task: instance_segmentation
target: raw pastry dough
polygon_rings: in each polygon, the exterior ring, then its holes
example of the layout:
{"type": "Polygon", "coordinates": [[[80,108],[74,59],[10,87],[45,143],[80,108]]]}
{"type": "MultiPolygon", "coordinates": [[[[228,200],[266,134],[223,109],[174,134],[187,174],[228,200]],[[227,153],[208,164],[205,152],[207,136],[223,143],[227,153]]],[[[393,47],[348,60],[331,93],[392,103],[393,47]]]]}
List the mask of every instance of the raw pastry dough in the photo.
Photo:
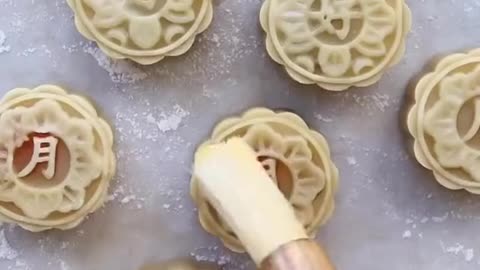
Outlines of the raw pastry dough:
{"type": "Polygon", "coordinates": [[[480,48],[467,54],[453,54],[440,61],[435,70],[421,79],[415,89],[414,105],[408,115],[408,128],[414,139],[414,153],[418,161],[425,167],[432,170],[437,181],[447,188],[456,190],[465,189],[472,193],[480,194],[480,48]]]}
{"type": "MultiPolygon", "coordinates": [[[[233,137],[242,137],[256,152],[259,159],[269,175],[289,201],[294,208],[296,216],[304,226],[309,236],[313,237],[317,229],[328,220],[334,209],[334,195],[337,187],[338,171],[331,159],[328,144],[322,135],[310,129],[300,117],[292,113],[286,112],[277,113],[261,107],[247,111],[242,117],[226,119],[216,126],[210,139],[204,144],[219,143],[233,137]]],[[[244,252],[244,248],[227,224],[221,219],[213,208],[200,193],[198,181],[193,177],[191,187],[192,197],[198,206],[200,222],[206,231],[221,238],[225,245],[232,250],[238,252],[244,252]]]]}
{"type": "Polygon", "coordinates": [[[379,80],[387,68],[399,62],[405,51],[405,38],[411,27],[411,15],[409,9],[403,0],[266,0],[262,6],[260,18],[261,24],[267,35],[266,43],[268,52],[274,61],[284,66],[291,77],[303,84],[317,84],[324,89],[336,91],[345,90],[352,86],[364,87],[371,85],[379,80]]]}
{"type": "Polygon", "coordinates": [[[44,85],[32,90],[20,88],[9,91],[0,102],[0,174],[0,219],[16,223],[28,230],[39,231],[55,228],[62,229],[69,229],[78,225],[87,215],[103,205],[110,181],[115,171],[115,160],[112,148],[113,136],[110,126],[98,116],[93,106],[85,98],[67,94],[65,90],[53,85],[44,85]]]}
{"type": "Polygon", "coordinates": [[[178,56],[188,51],[194,42],[196,35],[206,30],[212,21],[213,13],[212,0],[67,0],[75,15],[75,23],[79,32],[89,39],[97,42],[101,49],[112,58],[121,59],[127,58],[144,65],[156,63],[167,56],[178,56]]]}

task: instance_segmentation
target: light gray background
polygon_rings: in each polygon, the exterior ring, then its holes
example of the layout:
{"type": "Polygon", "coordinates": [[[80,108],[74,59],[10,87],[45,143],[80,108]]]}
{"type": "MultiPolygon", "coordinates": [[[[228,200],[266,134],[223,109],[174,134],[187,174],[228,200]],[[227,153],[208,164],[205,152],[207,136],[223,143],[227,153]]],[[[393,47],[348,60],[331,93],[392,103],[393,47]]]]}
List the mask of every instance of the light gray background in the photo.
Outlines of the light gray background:
{"type": "Polygon", "coordinates": [[[228,269],[254,269],[246,257],[230,253],[215,239],[200,229],[193,206],[188,195],[189,169],[195,147],[208,136],[213,125],[224,117],[239,113],[250,107],[257,106],[292,109],[305,118],[312,127],[321,131],[331,144],[334,159],[341,172],[340,189],[336,200],[338,207],[332,220],[321,231],[318,238],[326,247],[339,269],[372,270],[467,270],[480,268],[480,198],[466,193],[449,191],[437,185],[431,174],[419,167],[409,155],[399,123],[399,113],[408,82],[423,70],[426,63],[435,56],[476,47],[480,42],[480,0],[407,0],[413,14],[413,29],[408,39],[407,54],[401,63],[388,72],[380,83],[365,89],[355,89],[341,93],[332,93],[293,82],[265,53],[263,34],[257,22],[261,0],[215,0],[215,16],[213,26],[198,39],[191,51],[184,56],[167,60],[149,67],[139,67],[128,62],[110,61],[74,29],[72,13],[63,0],[0,0],[0,28],[7,37],[0,49],[0,95],[15,87],[32,87],[46,83],[58,84],[93,98],[103,114],[115,127],[119,169],[111,190],[111,202],[76,229],[65,232],[55,231],[33,234],[16,227],[4,225],[0,230],[0,269],[61,270],[98,270],[102,269],[135,270],[143,263],[181,256],[192,256],[199,260],[215,261],[228,269]]]}

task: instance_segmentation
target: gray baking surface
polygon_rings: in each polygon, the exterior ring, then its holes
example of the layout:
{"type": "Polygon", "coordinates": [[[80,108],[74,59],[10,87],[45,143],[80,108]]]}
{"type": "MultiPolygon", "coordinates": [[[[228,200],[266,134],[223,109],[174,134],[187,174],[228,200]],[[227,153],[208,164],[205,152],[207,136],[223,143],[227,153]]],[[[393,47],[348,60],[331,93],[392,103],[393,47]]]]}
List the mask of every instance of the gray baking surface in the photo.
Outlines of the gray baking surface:
{"type": "Polygon", "coordinates": [[[16,87],[32,87],[47,83],[58,84],[74,91],[91,97],[115,128],[118,172],[112,186],[108,203],[79,227],[66,232],[56,231],[34,234],[10,225],[0,227],[0,269],[43,270],[98,270],[102,269],[135,270],[143,263],[187,256],[203,261],[214,261],[226,269],[254,269],[245,255],[237,255],[225,250],[220,242],[200,228],[193,205],[189,197],[189,172],[195,147],[208,137],[215,122],[255,106],[290,109],[301,115],[312,127],[321,131],[331,144],[334,159],[342,174],[335,215],[319,234],[318,238],[326,247],[338,269],[373,270],[467,270],[480,268],[480,197],[461,192],[448,191],[437,184],[430,173],[419,166],[409,153],[399,121],[399,113],[408,82],[423,71],[426,63],[436,56],[476,47],[480,45],[480,0],[408,0],[413,14],[413,29],[408,38],[407,53],[402,62],[389,71],[379,83],[369,88],[337,93],[324,91],[314,86],[303,86],[291,80],[282,68],[269,59],[264,48],[264,36],[257,21],[261,0],[215,0],[215,16],[213,26],[198,38],[192,50],[183,56],[169,59],[149,67],[142,67],[123,61],[111,61],[100,52],[93,43],[87,42],[74,28],[72,13],[63,0],[0,0],[0,95],[16,87]]]}

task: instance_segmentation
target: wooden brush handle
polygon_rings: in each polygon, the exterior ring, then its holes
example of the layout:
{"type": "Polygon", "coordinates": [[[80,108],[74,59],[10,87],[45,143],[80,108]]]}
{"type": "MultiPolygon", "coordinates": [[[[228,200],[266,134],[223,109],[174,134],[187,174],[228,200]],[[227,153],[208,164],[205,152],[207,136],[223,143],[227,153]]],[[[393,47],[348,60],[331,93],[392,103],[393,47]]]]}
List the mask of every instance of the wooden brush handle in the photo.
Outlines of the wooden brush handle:
{"type": "Polygon", "coordinates": [[[263,270],[335,270],[323,249],[316,243],[310,240],[299,240],[287,244],[279,248],[262,263],[261,268],[263,270]]]}

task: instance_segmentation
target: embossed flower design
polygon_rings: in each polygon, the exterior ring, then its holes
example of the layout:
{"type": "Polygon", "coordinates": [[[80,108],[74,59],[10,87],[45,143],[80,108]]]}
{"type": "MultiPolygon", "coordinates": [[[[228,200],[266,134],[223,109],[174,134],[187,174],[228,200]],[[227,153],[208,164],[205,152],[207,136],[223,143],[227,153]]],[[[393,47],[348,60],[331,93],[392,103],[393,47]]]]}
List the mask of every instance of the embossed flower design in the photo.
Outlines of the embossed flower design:
{"type": "Polygon", "coordinates": [[[471,175],[474,181],[480,182],[480,149],[472,146],[468,142],[478,136],[480,131],[480,67],[473,72],[468,74],[458,73],[445,78],[440,85],[439,96],[437,103],[427,112],[424,125],[427,133],[435,139],[434,151],[440,164],[447,168],[461,168],[471,175]],[[469,127],[461,132],[459,129],[459,116],[462,110],[465,106],[469,106],[473,107],[472,119],[469,123],[469,127]]]}
{"type": "Polygon", "coordinates": [[[312,162],[312,153],[308,146],[307,142],[301,137],[292,135],[282,135],[269,126],[264,124],[252,126],[242,138],[256,151],[258,158],[264,157],[262,164],[273,181],[278,184],[281,176],[277,176],[277,163],[281,162],[288,168],[289,176],[287,176],[293,185],[292,189],[289,194],[285,194],[295,210],[297,217],[304,225],[308,225],[313,218],[314,212],[313,201],[323,189],[325,185],[325,175],[321,168],[312,162]]]}
{"type": "Polygon", "coordinates": [[[2,129],[0,133],[0,149],[4,149],[1,154],[4,159],[0,161],[2,173],[0,173],[0,200],[11,202],[21,209],[27,217],[38,219],[46,218],[55,211],[66,213],[81,208],[84,204],[86,188],[101,175],[102,169],[101,159],[95,149],[92,127],[87,120],[72,117],[66,113],[60,104],[52,100],[44,99],[29,107],[17,107],[1,113],[0,122],[2,129]],[[69,166],[67,175],[63,181],[51,187],[45,188],[27,184],[20,179],[19,173],[14,170],[14,156],[15,150],[23,145],[32,133],[40,133],[51,134],[64,142],[69,152],[70,158],[69,164],[56,164],[60,166],[69,166]]]}
{"type": "Polygon", "coordinates": [[[110,0],[99,1],[95,0],[85,0],[85,3],[91,7],[95,13],[92,20],[93,24],[99,28],[108,29],[107,36],[125,46],[129,39],[136,45],[143,49],[149,49],[155,46],[162,39],[167,43],[171,43],[176,36],[184,34],[187,30],[179,25],[189,23],[195,20],[195,14],[193,8],[193,0],[167,0],[163,6],[159,8],[156,4],[159,0],[129,0],[126,5],[120,1],[110,0]],[[161,18],[174,24],[162,26],[161,18]],[[125,22],[128,25],[126,34],[123,29],[125,22]]]}
{"type": "Polygon", "coordinates": [[[282,49],[293,58],[294,62],[311,73],[315,73],[318,63],[322,73],[332,77],[340,77],[350,72],[358,75],[366,68],[373,67],[375,63],[372,58],[386,56],[387,50],[384,39],[394,31],[396,22],[394,9],[384,0],[321,0],[320,10],[312,9],[315,0],[285,0],[280,3],[276,9],[275,15],[278,29],[283,33],[282,49]],[[362,27],[353,39],[347,41],[347,37],[351,34],[354,20],[362,22],[362,27]],[[327,39],[318,37],[325,33],[333,35],[334,39],[327,39]]]}
{"type": "Polygon", "coordinates": [[[169,56],[178,56],[184,54],[192,47],[197,35],[205,31],[211,23],[213,18],[213,7],[212,0],[66,0],[69,5],[75,13],[75,25],[79,32],[88,39],[96,42],[102,51],[114,59],[129,59],[143,65],[149,65],[160,61],[169,56]]]}
{"type": "MultiPolygon", "coordinates": [[[[240,117],[228,118],[218,124],[213,131],[211,137],[205,144],[221,142],[233,137],[241,137],[255,150],[258,159],[262,164],[268,174],[292,205],[299,220],[303,224],[308,235],[313,237],[319,227],[329,219],[334,209],[334,196],[336,191],[338,178],[338,171],[331,159],[328,145],[325,139],[321,134],[310,129],[303,119],[294,113],[282,112],[277,113],[271,110],[262,108],[255,108],[246,112],[240,117]]],[[[245,252],[242,244],[232,231],[229,225],[220,217],[203,195],[197,179],[193,176],[191,184],[191,196],[198,206],[200,223],[205,230],[219,237],[227,247],[236,252],[245,252]]]]}

